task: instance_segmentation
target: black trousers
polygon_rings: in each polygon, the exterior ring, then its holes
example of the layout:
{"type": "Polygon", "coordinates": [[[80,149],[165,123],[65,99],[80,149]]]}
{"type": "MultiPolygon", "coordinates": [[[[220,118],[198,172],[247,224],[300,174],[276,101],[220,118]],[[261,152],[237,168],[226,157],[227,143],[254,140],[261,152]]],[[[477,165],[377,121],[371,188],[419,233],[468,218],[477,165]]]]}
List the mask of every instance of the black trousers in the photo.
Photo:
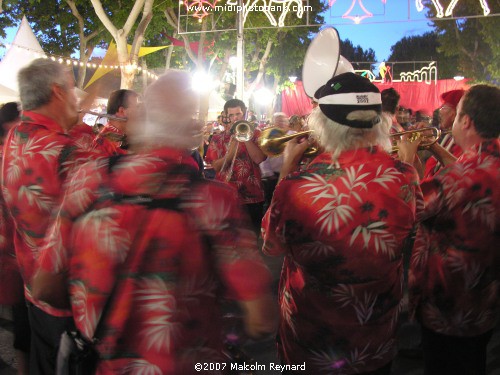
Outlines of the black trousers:
{"type": "Polygon", "coordinates": [[[57,355],[61,334],[68,329],[73,329],[74,325],[72,317],[66,318],[55,317],[46,313],[30,303],[28,303],[28,312],[31,329],[30,371],[30,375],[50,375],[55,374],[57,355]]]}
{"type": "Polygon", "coordinates": [[[258,237],[259,237],[261,229],[261,224],[263,216],[263,206],[264,202],[258,202],[260,203],[246,204],[244,206],[250,218],[252,227],[258,237]]]}
{"type": "Polygon", "coordinates": [[[486,362],[487,346],[492,336],[492,330],[478,336],[470,337],[460,337],[444,335],[422,327],[422,343],[423,347],[425,375],[486,375],[486,362]]]}
{"type": "Polygon", "coordinates": [[[24,353],[29,353],[30,351],[31,333],[28,312],[28,308],[25,299],[23,298],[22,302],[19,303],[12,306],[13,318],[13,324],[14,328],[13,332],[14,336],[14,348],[24,353]]]}

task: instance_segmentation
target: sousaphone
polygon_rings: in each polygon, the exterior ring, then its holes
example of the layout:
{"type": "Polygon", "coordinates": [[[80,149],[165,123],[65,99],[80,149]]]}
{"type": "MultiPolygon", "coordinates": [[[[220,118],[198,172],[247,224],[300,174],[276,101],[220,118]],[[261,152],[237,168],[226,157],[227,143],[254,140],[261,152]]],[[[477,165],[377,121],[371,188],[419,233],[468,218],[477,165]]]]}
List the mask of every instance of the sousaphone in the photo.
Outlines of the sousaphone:
{"type": "Polygon", "coordinates": [[[307,50],[303,66],[302,76],[305,93],[310,97],[314,97],[317,90],[333,77],[348,72],[354,72],[354,68],[347,59],[340,55],[340,41],[338,33],[335,28],[325,28],[317,34],[317,35],[312,41],[307,50]]]}

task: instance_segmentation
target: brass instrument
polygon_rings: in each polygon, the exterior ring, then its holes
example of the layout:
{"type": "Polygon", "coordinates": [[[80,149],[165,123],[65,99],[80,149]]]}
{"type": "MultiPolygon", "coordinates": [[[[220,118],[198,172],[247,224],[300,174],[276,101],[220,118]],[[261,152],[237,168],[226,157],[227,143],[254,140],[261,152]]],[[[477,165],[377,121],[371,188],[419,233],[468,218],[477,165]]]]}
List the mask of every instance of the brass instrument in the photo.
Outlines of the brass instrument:
{"type": "Polygon", "coordinates": [[[255,129],[256,125],[254,123],[243,120],[242,120],[235,122],[232,126],[230,130],[231,134],[233,134],[235,139],[239,142],[245,142],[251,140],[253,136],[255,129]]]}
{"type": "MultiPolygon", "coordinates": [[[[310,130],[304,131],[291,134],[286,134],[286,131],[278,127],[271,127],[262,131],[258,141],[259,146],[264,153],[268,156],[277,156],[283,153],[286,145],[285,143],[293,139],[306,136],[313,132],[310,130]]],[[[304,156],[312,156],[318,153],[318,148],[314,146],[309,146],[304,153],[304,156]]]]}
{"type": "Polygon", "coordinates": [[[129,120],[127,118],[119,117],[112,115],[96,112],[88,110],[81,110],[77,112],[79,113],[88,114],[95,116],[97,116],[96,122],[101,118],[108,118],[109,120],[120,121],[125,122],[129,120]]]}
{"type": "Polygon", "coordinates": [[[411,130],[396,133],[389,135],[392,139],[392,153],[398,152],[399,148],[396,142],[401,136],[405,135],[409,135],[408,141],[413,142],[419,139],[419,138],[423,138],[423,141],[419,144],[418,149],[423,150],[428,148],[439,140],[441,134],[445,134],[449,131],[443,133],[440,129],[433,127],[427,127],[419,129],[411,130]]]}

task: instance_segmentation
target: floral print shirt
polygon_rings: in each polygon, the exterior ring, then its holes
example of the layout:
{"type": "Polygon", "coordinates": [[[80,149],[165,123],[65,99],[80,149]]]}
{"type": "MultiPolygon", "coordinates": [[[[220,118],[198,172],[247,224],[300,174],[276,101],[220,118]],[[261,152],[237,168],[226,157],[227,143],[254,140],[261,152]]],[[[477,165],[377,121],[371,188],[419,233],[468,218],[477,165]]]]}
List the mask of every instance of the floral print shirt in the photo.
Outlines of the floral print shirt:
{"type": "MultiPolygon", "coordinates": [[[[261,173],[258,164],[254,163],[250,157],[243,142],[239,142],[236,157],[233,165],[232,160],[227,160],[221,171],[217,173],[216,179],[221,181],[228,182],[237,189],[239,198],[241,204],[250,204],[264,201],[264,195],[261,180],[261,173]]],[[[205,159],[208,164],[225,156],[228,150],[232,137],[229,131],[213,135],[209,145],[205,159]]],[[[255,144],[260,134],[259,131],[255,130],[252,140],[255,144]]]]}
{"type": "MultiPolygon", "coordinates": [[[[23,283],[18,266],[13,243],[14,225],[5,204],[2,194],[0,192],[0,305],[10,305],[18,303],[22,301],[23,291],[23,283]]],[[[0,149],[0,160],[3,153],[0,149]]]]}
{"type": "Polygon", "coordinates": [[[92,146],[105,155],[111,156],[116,155],[123,155],[127,153],[127,151],[121,147],[126,146],[126,135],[122,131],[108,123],[104,125],[104,126],[99,133],[95,138],[92,146]]]}
{"type": "Polygon", "coordinates": [[[439,333],[452,336],[477,336],[494,328],[498,313],[498,304],[500,289],[500,254],[498,250],[500,241],[500,165],[500,140],[496,139],[479,144],[468,150],[453,164],[439,171],[433,178],[423,181],[421,185],[425,200],[424,218],[417,234],[411,260],[409,281],[412,312],[424,326],[439,333]]]}
{"type": "MultiPolygon", "coordinates": [[[[453,155],[457,158],[461,156],[463,152],[460,146],[455,143],[451,135],[452,134],[446,134],[441,141],[440,144],[453,155]]],[[[426,161],[425,165],[424,178],[430,178],[438,172],[442,166],[434,156],[432,156],[426,161]]]]}
{"type": "Polygon", "coordinates": [[[286,364],[301,364],[305,361],[309,374],[352,374],[373,371],[390,362],[395,355],[397,327],[402,306],[403,288],[402,252],[404,242],[415,225],[417,208],[422,202],[417,173],[413,167],[394,159],[385,152],[375,147],[342,152],[334,165],[330,153],[321,153],[309,165],[305,171],[294,173],[278,183],[270,208],[263,219],[264,252],[271,255],[286,254],[281,277],[279,295],[281,314],[278,344],[279,355],[286,364]]]}
{"type": "Polygon", "coordinates": [[[88,160],[89,154],[85,151],[79,149],[74,139],[62,129],[60,125],[50,118],[34,112],[24,111],[21,117],[21,123],[9,131],[4,148],[4,155],[2,161],[2,191],[6,205],[14,221],[15,231],[13,237],[16,255],[25,285],[26,298],[46,312],[55,316],[70,316],[70,311],[56,309],[40,301],[35,301],[32,297],[30,283],[36,269],[36,261],[48,227],[52,211],[59,203],[62,194],[63,184],[69,171],[84,160],[88,160]]]}
{"type": "Polygon", "coordinates": [[[51,270],[55,266],[68,269],[73,314],[77,328],[88,338],[92,338],[108,297],[113,300],[106,316],[98,349],[102,358],[97,374],[131,373],[164,374],[196,374],[194,363],[222,362],[220,315],[217,302],[221,294],[237,300],[251,300],[259,297],[270,287],[270,275],[257,250],[256,238],[239,207],[235,190],[226,184],[202,180],[190,183],[191,167],[181,164],[187,155],[175,150],[163,149],[144,155],[121,156],[111,170],[107,158],[88,163],[79,170],[69,186],[55,226],[51,234],[53,245],[46,248],[40,262],[42,269],[51,270]],[[152,198],[179,201],[178,209],[153,209],[137,203],[152,198]],[[125,260],[131,256],[139,260],[135,263],[125,260]],[[110,298],[114,283],[118,285],[110,298]]]}

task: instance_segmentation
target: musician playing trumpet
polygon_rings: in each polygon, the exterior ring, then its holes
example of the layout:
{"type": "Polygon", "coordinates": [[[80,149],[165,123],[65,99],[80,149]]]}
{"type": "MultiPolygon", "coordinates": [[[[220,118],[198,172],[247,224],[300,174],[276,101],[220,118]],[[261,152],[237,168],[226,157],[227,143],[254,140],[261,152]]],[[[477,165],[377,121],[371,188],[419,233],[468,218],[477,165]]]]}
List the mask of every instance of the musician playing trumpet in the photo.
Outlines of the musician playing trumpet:
{"type": "MultiPolygon", "coordinates": [[[[498,187],[500,180],[500,89],[494,86],[476,85],[465,92],[457,107],[452,129],[453,140],[465,151],[456,161],[444,161],[445,167],[432,177],[422,181],[421,186],[425,201],[425,208],[416,238],[411,260],[409,279],[411,313],[422,324],[422,341],[426,374],[486,374],[486,360],[487,346],[498,318],[498,295],[500,288],[500,254],[497,247],[500,242],[500,195],[498,187]]],[[[418,143],[403,142],[399,146],[410,159],[414,153],[418,143]]],[[[444,151],[443,146],[435,145],[431,150],[444,151]]]]}
{"type": "Polygon", "coordinates": [[[251,218],[253,226],[256,232],[260,232],[260,227],[263,211],[264,195],[261,180],[261,176],[259,165],[265,159],[265,155],[258,146],[257,142],[260,132],[257,130],[250,134],[248,139],[240,142],[235,139],[235,135],[231,133],[234,123],[245,119],[246,106],[243,101],[236,99],[231,99],[224,104],[224,111],[230,121],[224,124],[224,131],[219,134],[214,134],[209,146],[204,160],[213,167],[216,172],[216,179],[226,182],[234,186],[237,190],[240,203],[243,204],[251,218]]]}
{"type": "Polygon", "coordinates": [[[126,154],[126,150],[128,146],[127,137],[127,119],[135,114],[138,107],[138,99],[139,95],[133,90],[119,89],[110,94],[107,105],[107,114],[111,115],[106,123],[95,138],[92,146],[104,154],[109,156],[126,154]]]}
{"type": "Polygon", "coordinates": [[[396,331],[402,306],[403,288],[402,250],[404,241],[411,233],[415,222],[417,205],[422,201],[416,170],[410,165],[392,158],[387,151],[391,148],[387,125],[381,117],[381,98],[379,90],[367,78],[348,72],[333,77],[317,91],[319,106],[309,115],[308,124],[323,151],[313,159],[304,171],[295,172],[304,152],[310,145],[297,139],[289,140],[284,153],[284,163],[271,205],[263,220],[264,252],[271,255],[285,255],[279,290],[281,318],[278,340],[279,355],[284,364],[299,365],[305,362],[308,374],[353,374],[366,373],[389,374],[396,347],[396,331]]]}

